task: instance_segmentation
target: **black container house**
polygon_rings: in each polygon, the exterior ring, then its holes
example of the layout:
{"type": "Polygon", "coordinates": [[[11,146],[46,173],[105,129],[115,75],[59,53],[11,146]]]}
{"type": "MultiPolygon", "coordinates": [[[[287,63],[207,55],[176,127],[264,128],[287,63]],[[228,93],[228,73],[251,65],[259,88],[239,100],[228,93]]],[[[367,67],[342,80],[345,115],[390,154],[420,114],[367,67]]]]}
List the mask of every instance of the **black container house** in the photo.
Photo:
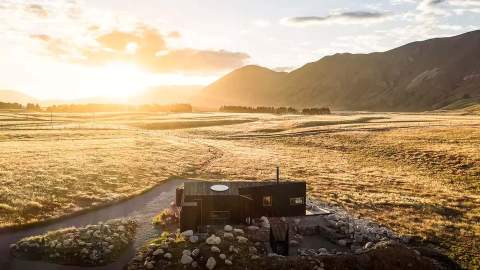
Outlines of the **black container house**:
{"type": "Polygon", "coordinates": [[[204,226],[209,225],[222,225],[229,224],[250,223],[251,218],[258,218],[262,216],[272,217],[293,216],[305,216],[306,182],[244,181],[212,182],[193,181],[191,182],[185,182],[183,188],[177,188],[176,201],[177,206],[181,207],[180,214],[180,227],[181,231],[190,230],[201,231],[204,226]]]}

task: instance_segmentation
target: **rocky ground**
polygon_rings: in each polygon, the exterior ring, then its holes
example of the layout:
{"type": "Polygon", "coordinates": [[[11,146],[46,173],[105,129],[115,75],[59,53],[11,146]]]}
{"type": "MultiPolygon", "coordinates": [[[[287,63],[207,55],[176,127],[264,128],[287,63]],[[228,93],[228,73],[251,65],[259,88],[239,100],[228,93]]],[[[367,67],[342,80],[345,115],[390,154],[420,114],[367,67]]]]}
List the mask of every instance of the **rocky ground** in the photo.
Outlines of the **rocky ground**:
{"type": "Polygon", "coordinates": [[[115,219],[104,222],[79,228],[74,227],[50,232],[43,235],[29,237],[22,239],[10,247],[13,255],[22,259],[39,260],[60,264],[88,266],[104,265],[117,259],[134,238],[137,225],[135,221],[130,219],[115,219]]]}

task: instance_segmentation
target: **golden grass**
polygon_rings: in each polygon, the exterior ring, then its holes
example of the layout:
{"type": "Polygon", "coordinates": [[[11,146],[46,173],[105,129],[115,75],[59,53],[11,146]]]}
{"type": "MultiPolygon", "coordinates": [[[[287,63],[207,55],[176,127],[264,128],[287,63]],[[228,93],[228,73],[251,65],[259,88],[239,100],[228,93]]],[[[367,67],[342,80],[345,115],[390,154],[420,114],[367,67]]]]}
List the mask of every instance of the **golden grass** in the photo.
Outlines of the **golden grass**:
{"type": "Polygon", "coordinates": [[[58,124],[49,125],[46,119],[42,130],[36,126],[18,125],[4,114],[0,120],[0,125],[8,123],[10,130],[0,130],[0,156],[9,158],[0,160],[0,226],[5,227],[43,220],[50,217],[60,216],[103,203],[134,195],[172,175],[193,175],[208,179],[262,179],[274,177],[274,166],[281,165],[281,177],[306,180],[310,194],[317,198],[346,208],[354,214],[375,220],[390,227],[400,234],[410,235],[442,249],[466,268],[475,269],[480,267],[480,135],[480,119],[476,116],[453,114],[353,114],[318,116],[285,116],[220,114],[182,114],[178,115],[156,114],[113,114],[97,115],[94,121],[86,115],[59,115],[58,124]],[[131,125],[139,127],[178,121],[182,123],[240,121],[252,119],[257,121],[233,125],[174,130],[134,130],[131,125]]]}

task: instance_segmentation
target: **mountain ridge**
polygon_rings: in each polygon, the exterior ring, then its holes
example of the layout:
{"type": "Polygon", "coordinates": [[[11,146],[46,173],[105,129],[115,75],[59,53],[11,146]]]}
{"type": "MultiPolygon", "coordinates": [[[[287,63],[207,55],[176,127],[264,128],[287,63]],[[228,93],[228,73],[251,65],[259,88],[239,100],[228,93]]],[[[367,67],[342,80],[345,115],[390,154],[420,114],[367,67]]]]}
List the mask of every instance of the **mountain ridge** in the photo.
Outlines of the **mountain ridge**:
{"type": "Polygon", "coordinates": [[[314,62],[308,63],[299,68],[288,73],[278,72],[261,67],[251,68],[246,73],[245,67],[235,70],[205,88],[198,99],[200,103],[210,103],[217,106],[224,105],[240,105],[295,106],[299,107],[326,106],[336,109],[345,110],[396,111],[416,111],[435,110],[461,99],[464,95],[480,96],[480,53],[480,29],[453,37],[439,38],[412,42],[390,50],[365,54],[342,53],[324,57],[314,62]]]}

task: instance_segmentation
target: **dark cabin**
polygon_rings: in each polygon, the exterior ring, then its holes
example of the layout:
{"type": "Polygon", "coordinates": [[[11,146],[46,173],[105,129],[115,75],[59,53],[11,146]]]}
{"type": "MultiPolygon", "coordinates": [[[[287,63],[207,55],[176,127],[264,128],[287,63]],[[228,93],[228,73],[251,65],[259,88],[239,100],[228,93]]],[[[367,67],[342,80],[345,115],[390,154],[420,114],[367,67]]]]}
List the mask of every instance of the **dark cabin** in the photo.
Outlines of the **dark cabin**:
{"type": "Polygon", "coordinates": [[[273,217],[301,216],[305,215],[306,186],[306,182],[286,182],[264,181],[262,182],[248,181],[209,182],[196,181],[192,182],[185,182],[183,188],[177,189],[177,194],[176,202],[177,206],[181,207],[180,214],[180,227],[181,231],[189,230],[202,231],[202,228],[207,225],[217,225],[249,223],[252,218],[258,218],[262,216],[273,217]]]}

